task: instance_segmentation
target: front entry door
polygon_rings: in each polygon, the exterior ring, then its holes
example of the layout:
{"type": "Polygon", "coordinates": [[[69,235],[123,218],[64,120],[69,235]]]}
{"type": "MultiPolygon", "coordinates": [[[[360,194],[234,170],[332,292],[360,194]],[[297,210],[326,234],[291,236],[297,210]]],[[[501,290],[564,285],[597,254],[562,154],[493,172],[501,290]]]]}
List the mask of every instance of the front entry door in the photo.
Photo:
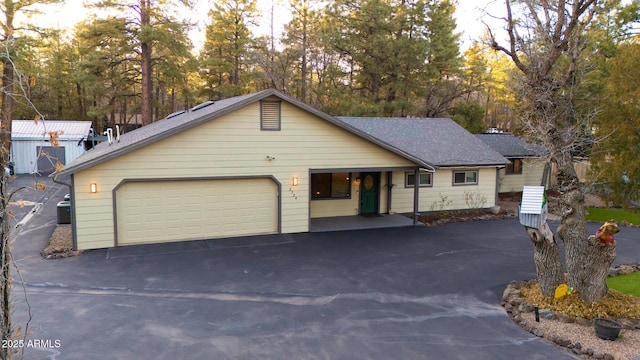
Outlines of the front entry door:
{"type": "Polygon", "coordinates": [[[379,173],[361,173],[360,195],[361,199],[360,210],[360,214],[364,215],[371,214],[378,214],[379,192],[379,173]]]}

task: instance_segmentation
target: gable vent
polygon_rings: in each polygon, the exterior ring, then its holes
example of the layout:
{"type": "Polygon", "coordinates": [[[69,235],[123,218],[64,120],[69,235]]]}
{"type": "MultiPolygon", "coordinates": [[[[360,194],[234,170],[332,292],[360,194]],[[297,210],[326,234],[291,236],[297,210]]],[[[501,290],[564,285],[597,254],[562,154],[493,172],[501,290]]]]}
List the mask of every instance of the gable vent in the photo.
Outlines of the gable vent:
{"type": "Polygon", "coordinates": [[[280,112],[281,104],[279,101],[261,101],[261,130],[280,130],[281,110],[280,112]]]}

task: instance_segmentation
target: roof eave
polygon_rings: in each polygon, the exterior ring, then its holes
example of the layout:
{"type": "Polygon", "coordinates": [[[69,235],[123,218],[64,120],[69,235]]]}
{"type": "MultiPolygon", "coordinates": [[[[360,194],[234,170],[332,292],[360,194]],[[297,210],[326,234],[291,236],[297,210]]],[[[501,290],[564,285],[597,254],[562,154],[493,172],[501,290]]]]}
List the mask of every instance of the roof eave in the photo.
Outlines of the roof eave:
{"type": "Polygon", "coordinates": [[[441,168],[487,168],[500,167],[504,167],[509,163],[495,163],[485,164],[472,163],[468,164],[439,164],[438,167],[441,168]]]}

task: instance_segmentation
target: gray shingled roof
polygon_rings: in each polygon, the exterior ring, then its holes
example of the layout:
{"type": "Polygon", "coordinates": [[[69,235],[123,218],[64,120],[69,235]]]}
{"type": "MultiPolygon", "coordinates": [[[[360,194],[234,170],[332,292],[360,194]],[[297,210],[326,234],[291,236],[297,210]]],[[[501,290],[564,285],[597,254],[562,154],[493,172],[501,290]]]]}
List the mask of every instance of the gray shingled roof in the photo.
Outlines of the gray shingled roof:
{"type": "Polygon", "coordinates": [[[494,133],[490,134],[478,134],[475,136],[505,157],[511,158],[532,157],[540,157],[545,155],[546,151],[542,146],[529,144],[523,139],[517,137],[510,133],[494,133]]]}
{"type": "Polygon", "coordinates": [[[197,110],[192,110],[166,119],[166,118],[122,135],[119,141],[114,140],[110,145],[105,141],[68,164],[55,176],[61,176],[75,173],[140,148],[178,133],[215,119],[219,117],[271,96],[276,96],[317,116],[397,154],[421,166],[430,166],[421,159],[405,151],[401,148],[397,148],[332,117],[297,100],[272,89],[268,89],[260,92],[226,99],[217,101],[210,105],[197,110]]]}
{"type": "Polygon", "coordinates": [[[508,160],[449,118],[375,118],[353,117],[336,117],[341,121],[375,137],[386,143],[410,153],[435,167],[458,166],[490,166],[495,165],[499,166],[507,164],[508,160]]]}
{"type": "Polygon", "coordinates": [[[335,118],[273,89],[217,101],[197,110],[193,109],[158,121],[122,135],[111,143],[104,142],[66,165],[55,177],[64,176],[83,170],[212,120],[256,102],[272,96],[277,97],[401,156],[423,167],[456,166],[480,166],[503,165],[509,162],[505,158],[451,120],[447,119],[383,118],[335,118]]]}

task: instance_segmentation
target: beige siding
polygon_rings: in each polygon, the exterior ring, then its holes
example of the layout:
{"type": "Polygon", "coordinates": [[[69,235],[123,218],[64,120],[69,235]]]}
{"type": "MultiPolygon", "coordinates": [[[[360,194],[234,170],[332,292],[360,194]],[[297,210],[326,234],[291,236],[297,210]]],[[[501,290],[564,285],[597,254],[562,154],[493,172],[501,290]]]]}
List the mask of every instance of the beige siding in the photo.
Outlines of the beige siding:
{"type": "MultiPolygon", "coordinates": [[[[254,104],[212,121],[80,172],[74,175],[78,249],[111,247],[114,243],[113,208],[112,190],[125,178],[173,178],[219,176],[260,176],[273,175],[281,184],[282,233],[308,232],[309,204],[309,169],[332,168],[358,168],[415,166],[412,162],[396,155],[283,101],[282,108],[282,131],[260,131],[259,103],[254,104]],[[98,183],[98,193],[91,195],[88,191],[91,182],[98,183]],[[300,184],[295,187],[290,183],[293,176],[299,178],[300,184]],[[267,155],[276,159],[269,161],[267,155]]],[[[345,209],[357,207],[357,203],[348,205],[345,209]]]]}
{"type": "MultiPolygon", "coordinates": [[[[496,168],[482,168],[478,169],[478,184],[474,185],[469,185],[453,186],[453,169],[438,169],[433,176],[433,187],[421,187],[419,191],[419,211],[423,212],[437,210],[465,210],[470,208],[465,199],[465,193],[467,193],[475,199],[487,199],[483,207],[487,208],[495,205],[496,168]]],[[[392,211],[398,213],[413,213],[413,204],[414,188],[405,188],[404,172],[398,171],[393,173],[392,207],[392,211]]]]}
{"type": "Polygon", "coordinates": [[[500,193],[515,192],[521,192],[524,186],[540,186],[541,183],[545,165],[544,161],[537,159],[523,159],[523,165],[522,174],[506,174],[504,169],[500,169],[500,175],[499,191],[500,193]]]}

